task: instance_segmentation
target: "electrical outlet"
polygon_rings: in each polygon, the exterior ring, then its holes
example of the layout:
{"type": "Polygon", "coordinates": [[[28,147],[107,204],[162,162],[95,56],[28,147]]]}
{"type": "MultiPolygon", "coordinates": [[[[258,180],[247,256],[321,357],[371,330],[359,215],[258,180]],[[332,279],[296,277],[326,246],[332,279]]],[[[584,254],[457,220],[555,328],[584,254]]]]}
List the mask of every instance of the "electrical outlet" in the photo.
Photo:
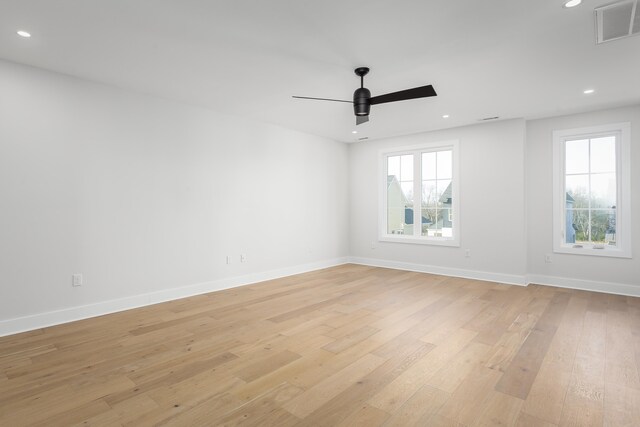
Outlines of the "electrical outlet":
{"type": "Polygon", "coordinates": [[[78,287],[83,285],[83,278],[82,274],[73,274],[72,277],[72,286],[74,287],[78,287]]]}
{"type": "Polygon", "coordinates": [[[545,254],[545,263],[552,263],[552,255],[550,254],[545,254]]]}
{"type": "Polygon", "coordinates": [[[376,243],[375,241],[371,241],[370,246],[371,249],[374,250],[376,249],[376,243]]]}
{"type": "Polygon", "coordinates": [[[241,254],[240,257],[240,262],[242,263],[246,262],[246,254],[241,254]]]}
{"type": "Polygon", "coordinates": [[[468,258],[471,256],[470,249],[465,249],[465,257],[468,258]]]}
{"type": "Polygon", "coordinates": [[[232,256],[228,255],[227,254],[226,260],[226,264],[231,264],[232,262],[232,256]]]}

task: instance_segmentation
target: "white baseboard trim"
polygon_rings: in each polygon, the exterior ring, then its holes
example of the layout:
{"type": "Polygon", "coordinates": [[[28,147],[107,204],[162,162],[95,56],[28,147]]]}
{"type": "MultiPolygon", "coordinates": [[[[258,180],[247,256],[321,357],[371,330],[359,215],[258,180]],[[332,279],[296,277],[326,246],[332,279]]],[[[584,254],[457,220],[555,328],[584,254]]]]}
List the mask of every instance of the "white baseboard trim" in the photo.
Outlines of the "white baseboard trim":
{"type": "Polygon", "coordinates": [[[360,257],[344,257],[246,275],[233,277],[150,293],[90,304],[0,321],[0,337],[70,322],[155,304],[255,283],[350,263],[371,266],[427,273],[523,286],[533,283],[543,285],[629,296],[640,297],[640,286],[608,282],[603,282],[543,275],[533,275],[523,276],[429,265],[360,257]]]}
{"type": "Polygon", "coordinates": [[[627,284],[586,280],[553,276],[537,275],[527,275],[527,284],[537,284],[565,288],[614,294],[627,296],[640,297],[640,285],[636,286],[627,284]]]}
{"type": "Polygon", "coordinates": [[[98,316],[192,296],[236,287],[279,278],[345,264],[349,261],[347,257],[343,257],[263,272],[222,279],[144,294],[90,304],[0,321],[0,337],[98,316]]]}
{"type": "Polygon", "coordinates": [[[592,281],[588,280],[540,275],[531,275],[523,276],[453,268],[370,258],[348,257],[350,263],[379,267],[427,273],[509,284],[523,286],[534,284],[564,288],[598,292],[628,296],[640,297],[640,286],[609,282],[592,281]]]}
{"type": "Polygon", "coordinates": [[[419,272],[448,276],[487,281],[522,286],[526,286],[526,277],[524,276],[506,274],[462,269],[404,262],[371,258],[351,257],[349,259],[350,263],[379,267],[419,272]]]}

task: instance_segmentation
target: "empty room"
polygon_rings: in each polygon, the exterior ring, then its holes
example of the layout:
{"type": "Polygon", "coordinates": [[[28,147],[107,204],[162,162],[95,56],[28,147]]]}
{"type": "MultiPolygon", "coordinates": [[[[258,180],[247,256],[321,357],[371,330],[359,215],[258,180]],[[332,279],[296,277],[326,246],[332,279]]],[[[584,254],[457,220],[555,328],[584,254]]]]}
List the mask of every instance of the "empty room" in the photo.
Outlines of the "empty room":
{"type": "Polygon", "coordinates": [[[161,0],[0,0],[0,426],[423,426],[640,427],[640,166],[640,0],[453,1],[161,0]]]}

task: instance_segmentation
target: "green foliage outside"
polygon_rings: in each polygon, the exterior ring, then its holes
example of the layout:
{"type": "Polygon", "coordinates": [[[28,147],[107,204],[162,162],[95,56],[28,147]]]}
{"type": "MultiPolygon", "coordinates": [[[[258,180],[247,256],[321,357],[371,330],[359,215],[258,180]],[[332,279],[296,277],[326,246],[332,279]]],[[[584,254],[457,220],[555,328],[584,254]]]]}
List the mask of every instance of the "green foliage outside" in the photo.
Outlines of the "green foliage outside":
{"type": "Polygon", "coordinates": [[[589,195],[585,192],[570,192],[567,193],[574,199],[573,207],[573,225],[576,232],[576,242],[583,243],[593,242],[591,243],[615,244],[615,206],[607,206],[603,200],[592,197],[590,205],[589,195]]]}

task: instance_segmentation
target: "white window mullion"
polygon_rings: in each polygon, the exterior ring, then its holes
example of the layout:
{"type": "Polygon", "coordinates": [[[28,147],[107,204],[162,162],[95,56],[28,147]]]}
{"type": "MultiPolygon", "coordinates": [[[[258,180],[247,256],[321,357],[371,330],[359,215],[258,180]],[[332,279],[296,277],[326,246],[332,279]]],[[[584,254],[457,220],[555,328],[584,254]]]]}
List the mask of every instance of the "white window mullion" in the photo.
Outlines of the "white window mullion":
{"type": "Polygon", "coordinates": [[[421,152],[414,152],[414,210],[413,208],[414,220],[413,235],[418,237],[421,236],[422,222],[422,167],[421,152]]]}
{"type": "MultiPolygon", "coordinates": [[[[560,157],[560,166],[556,166],[556,169],[561,168],[561,172],[559,172],[559,176],[562,181],[560,185],[554,181],[554,188],[561,187],[561,194],[555,198],[560,207],[561,205],[562,215],[559,222],[561,232],[560,235],[563,244],[566,242],[566,238],[568,231],[566,227],[567,204],[566,199],[567,190],[566,185],[566,138],[561,141],[560,147],[555,149],[559,151],[555,157],[560,157]]],[[[554,223],[558,223],[558,218],[554,218],[554,223]]],[[[554,237],[554,243],[556,238],[558,237],[554,237]]]]}
{"type": "Polygon", "coordinates": [[[593,243],[592,236],[592,226],[591,228],[592,220],[592,210],[591,201],[592,197],[591,168],[591,138],[588,141],[588,195],[588,211],[587,209],[588,215],[588,225],[587,229],[588,235],[588,241],[590,244],[593,243]]]}

